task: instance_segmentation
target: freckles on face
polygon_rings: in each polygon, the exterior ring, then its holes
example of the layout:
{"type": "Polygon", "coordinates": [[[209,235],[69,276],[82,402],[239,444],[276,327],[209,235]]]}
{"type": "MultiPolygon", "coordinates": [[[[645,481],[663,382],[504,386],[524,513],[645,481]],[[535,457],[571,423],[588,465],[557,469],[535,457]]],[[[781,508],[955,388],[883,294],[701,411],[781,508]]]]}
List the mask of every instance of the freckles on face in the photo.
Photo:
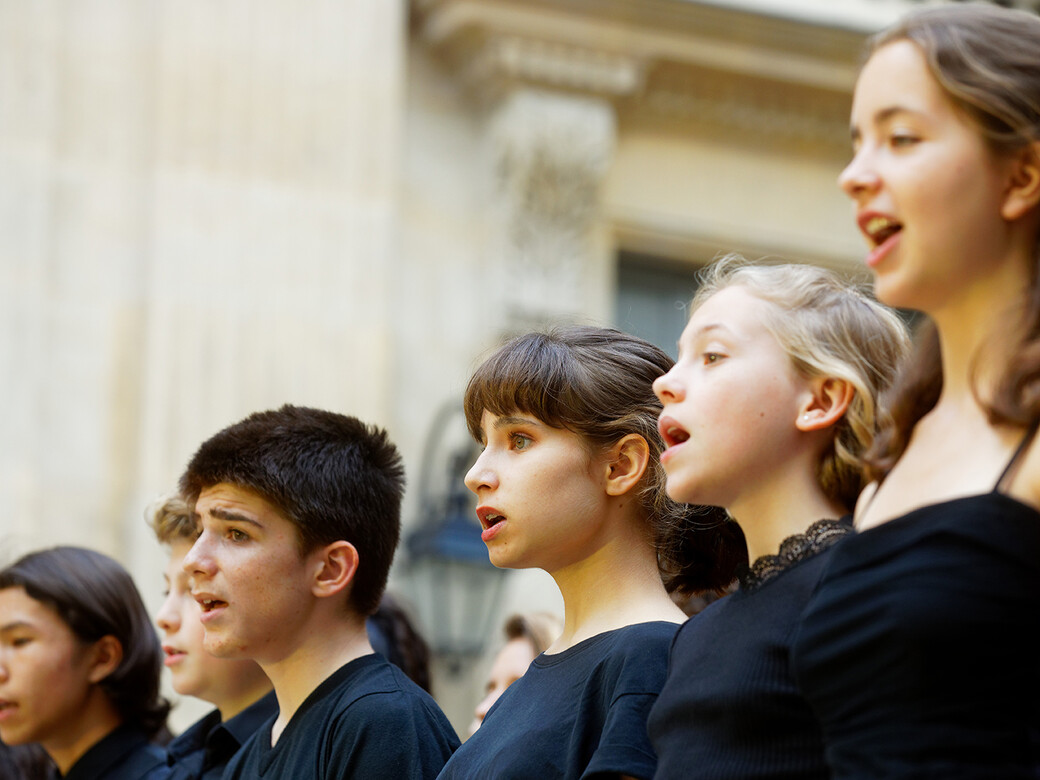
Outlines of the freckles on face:
{"type": "Polygon", "coordinates": [[[678,501],[727,507],[739,498],[747,484],[779,466],[795,444],[797,411],[808,390],[808,382],[797,374],[787,354],[767,325],[776,313],[772,305],[737,284],[718,291],[702,303],[692,316],[681,338],[679,359],[671,373],[659,381],[658,392],[664,404],[659,425],[667,448],[660,458],[667,477],[667,495],[678,501]]]}

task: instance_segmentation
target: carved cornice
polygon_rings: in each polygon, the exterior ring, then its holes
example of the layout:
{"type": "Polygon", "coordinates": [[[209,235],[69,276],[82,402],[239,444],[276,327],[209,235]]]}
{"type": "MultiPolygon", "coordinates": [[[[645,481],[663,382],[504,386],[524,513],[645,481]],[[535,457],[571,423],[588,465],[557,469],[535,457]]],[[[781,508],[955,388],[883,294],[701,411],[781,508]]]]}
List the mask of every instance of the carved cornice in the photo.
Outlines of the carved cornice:
{"type": "MultiPolygon", "coordinates": [[[[498,97],[518,86],[553,89],[611,100],[620,112],[644,111],[729,132],[767,133],[784,143],[845,142],[849,92],[854,84],[864,32],[851,24],[826,26],[749,10],[747,6],[777,4],[771,0],[696,1],[686,0],[432,0],[413,0],[413,32],[418,42],[446,62],[460,81],[478,98],[498,97]]],[[[906,7],[905,0],[857,0],[860,5],[871,2],[906,7]]]]}

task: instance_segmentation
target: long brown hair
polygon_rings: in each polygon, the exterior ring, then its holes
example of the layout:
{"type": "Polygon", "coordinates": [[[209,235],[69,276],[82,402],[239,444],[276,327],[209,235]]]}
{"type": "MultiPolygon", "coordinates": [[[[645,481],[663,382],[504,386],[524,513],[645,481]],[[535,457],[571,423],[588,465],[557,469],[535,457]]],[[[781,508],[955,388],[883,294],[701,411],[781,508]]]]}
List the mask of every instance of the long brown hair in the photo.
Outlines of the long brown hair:
{"type": "MultiPolygon", "coordinates": [[[[996,154],[1018,153],[1040,138],[1040,19],[1034,14],[987,5],[946,5],[915,11],[868,41],[867,56],[891,42],[906,40],[918,45],[933,76],[957,108],[972,122],[996,154]]],[[[873,479],[883,478],[903,453],[916,423],[936,405],[943,386],[942,369],[936,327],[927,319],[918,330],[915,353],[895,382],[890,398],[891,423],[878,437],[869,455],[873,479]]],[[[1035,237],[1029,292],[1023,303],[1020,325],[1006,363],[992,397],[981,400],[992,424],[1028,426],[1040,417],[1040,233],[1035,237]]]]}

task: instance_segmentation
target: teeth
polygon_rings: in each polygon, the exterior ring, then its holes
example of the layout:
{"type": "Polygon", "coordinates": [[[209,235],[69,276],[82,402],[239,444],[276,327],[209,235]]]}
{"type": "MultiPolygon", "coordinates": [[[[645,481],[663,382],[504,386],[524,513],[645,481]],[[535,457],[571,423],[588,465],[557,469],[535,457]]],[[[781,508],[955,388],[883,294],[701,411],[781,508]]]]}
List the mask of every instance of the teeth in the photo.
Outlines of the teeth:
{"type": "Polygon", "coordinates": [[[884,216],[874,216],[869,219],[865,226],[865,232],[872,237],[877,235],[885,231],[893,229],[896,229],[900,226],[895,222],[884,216]]]}

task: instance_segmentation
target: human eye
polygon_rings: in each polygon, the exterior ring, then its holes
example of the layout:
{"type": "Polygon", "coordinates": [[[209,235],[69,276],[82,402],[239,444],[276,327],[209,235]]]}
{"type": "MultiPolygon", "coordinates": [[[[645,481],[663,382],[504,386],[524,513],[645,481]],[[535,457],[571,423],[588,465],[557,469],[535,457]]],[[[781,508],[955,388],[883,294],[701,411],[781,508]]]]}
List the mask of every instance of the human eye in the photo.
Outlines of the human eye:
{"type": "Polygon", "coordinates": [[[13,647],[17,648],[27,646],[33,641],[32,637],[25,635],[18,635],[20,636],[15,636],[10,639],[9,644],[13,647]]]}
{"type": "Polygon", "coordinates": [[[230,541],[238,543],[248,541],[250,536],[239,528],[229,528],[227,532],[227,537],[230,541]]]}
{"type": "Polygon", "coordinates": [[[921,140],[918,135],[907,130],[894,130],[889,134],[888,141],[889,145],[893,148],[906,148],[912,146],[921,140]]]}
{"type": "Polygon", "coordinates": [[[704,365],[711,365],[719,363],[724,357],[723,353],[712,351],[707,351],[702,354],[702,360],[704,365]]]}
{"type": "Polygon", "coordinates": [[[529,448],[533,441],[531,437],[523,433],[517,432],[513,432],[509,436],[511,448],[518,451],[523,451],[529,448]]]}

